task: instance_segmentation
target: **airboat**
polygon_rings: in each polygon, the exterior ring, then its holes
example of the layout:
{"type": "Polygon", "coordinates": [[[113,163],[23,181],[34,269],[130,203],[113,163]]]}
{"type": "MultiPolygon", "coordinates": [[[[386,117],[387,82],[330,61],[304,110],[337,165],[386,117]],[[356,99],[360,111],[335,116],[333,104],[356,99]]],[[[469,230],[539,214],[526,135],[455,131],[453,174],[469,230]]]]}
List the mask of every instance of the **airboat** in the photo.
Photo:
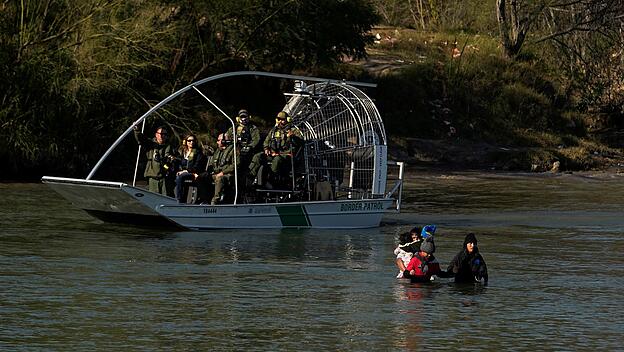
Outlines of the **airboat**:
{"type": "Polygon", "coordinates": [[[174,225],[191,230],[205,230],[227,228],[253,229],[258,228],[327,228],[348,229],[378,227],[385,212],[400,212],[404,167],[402,162],[388,160],[387,139],[382,119],[374,103],[362,90],[375,84],[255,71],[241,71],[215,75],[193,83],[172,94],[154,106],[129,126],[107,150],[84,179],[43,176],[42,181],[78,208],[103,221],[157,226],[174,225]],[[236,131],[234,120],[207,96],[204,87],[212,82],[238,76],[250,76],[282,80],[291,83],[292,91],[285,92],[286,103],[283,108],[292,118],[292,123],[302,131],[304,142],[300,167],[292,172],[292,186],[281,189],[253,190],[264,193],[262,197],[245,197],[241,195],[243,188],[235,175],[233,198],[230,204],[211,205],[192,202],[180,203],[174,198],[151,192],[137,184],[138,155],[133,178],[126,180],[99,180],[94,178],[99,169],[124,140],[132,133],[136,125],[145,128],[145,120],[156,115],[161,119],[170,103],[184,94],[195,94],[208,108],[217,110],[236,131]]]}

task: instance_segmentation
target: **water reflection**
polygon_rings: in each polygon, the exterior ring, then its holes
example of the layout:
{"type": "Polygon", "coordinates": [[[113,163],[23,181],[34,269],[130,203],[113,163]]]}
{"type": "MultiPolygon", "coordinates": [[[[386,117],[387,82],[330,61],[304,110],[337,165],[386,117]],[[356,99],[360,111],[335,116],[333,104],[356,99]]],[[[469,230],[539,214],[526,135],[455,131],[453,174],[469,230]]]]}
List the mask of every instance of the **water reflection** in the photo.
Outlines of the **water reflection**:
{"type": "Polygon", "coordinates": [[[474,350],[487,346],[491,350],[524,349],[578,349],[619,350],[623,326],[614,302],[621,300],[624,220],[622,214],[624,190],[617,182],[563,176],[542,177],[472,174],[443,176],[425,175],[408,183],[406,212],[385,218],[382,228],[355,231],[279,230],[175,232],[100,223],[63,202],[43,185],[0,185],[6,203],[0,203],[0,317],[0,348],[4,350],[30,349],[35,350],[65,349],[68,345],[80,350],[230,350],[236,348],[271,350],[417,350],[433,348],[452,350],[474,350]],[[461,247],[467,231],[475,231],[490,274],[490,285],[457,285],[447,278],[430,284],[413,284],[396,280],[393,251],[399,232],[427,223],[437,224],[436,256],[444,268],[461,247]]]}
{"type": "MultiPolygon", "coordinates": [[[[477,295],[485,293],[487,286],[480,283],[453,283],[449,285],[451,289],[451,294],[455,294],[463,296],[468,296],[477,295]]],[[[469,305],[471,304],[466,304],[469,305]]]]}
{"type": "Polygon", "coordinates": [[[403,279],[398,280],[399,284],[395,286],[395,296],[398,302],[405,301],[421,301],[425,299],[433,298],[433,294],[436,288],[438,288],[443,284],[439,283],[411,283],[409,280],[403,279]]]}

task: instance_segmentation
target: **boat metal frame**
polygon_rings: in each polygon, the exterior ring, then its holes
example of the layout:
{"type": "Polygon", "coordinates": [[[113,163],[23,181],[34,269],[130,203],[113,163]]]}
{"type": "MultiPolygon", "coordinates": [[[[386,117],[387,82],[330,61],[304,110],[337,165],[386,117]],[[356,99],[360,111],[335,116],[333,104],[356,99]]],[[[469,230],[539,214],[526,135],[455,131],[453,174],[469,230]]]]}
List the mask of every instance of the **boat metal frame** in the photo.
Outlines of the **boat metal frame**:
{"type": "MultiPolygon", "coordinates": [[[[375,87],[376,84],[256,71],[240,71],[220,74],[197,81],[175,92],[152,107],[129,126],[113,143],[97,162],[85,179],[43,176],[42,181],[76,205],[94,216],[106,221],[134,222],[133,217],[150,219],[161,218],[164,222],[190,229],[201,230],[220,228],[263,228],[286,227],[355,228],[379,226],[383,214],[394,204],[394,212],[400,212],[402,198],[404,163],[387,160],[387,142],[383,122],[375,105],[369,97],[356,87],[375,87]],[[175,199],[150,192],[135,185],[140,153],[139,145],[132,184],[94,180],[94,176],[108,157],[138,125],[144,131],[146,119],[167,104],[188,91],[195,91],[226,118],[236,134],[236,125],[233,119],[229,116],[198,88],[204,84],[221,79],[240,76],[253,76],[292,80],[295,84],[294,93],[284,93],[289,99],[284,108],[293,118],[293,124],[302,130],[304,138],[303,156],[308,195],[311,191],[311,182],[330,181],[337,192],[344,187],[343,199],[317,200],[313,199],[270,203],[239,204],[238,171],[235,167],[233,204],[212,205],[198,204],[178,204],[175,199]],[[398,168],[395,184],[387,190],[388,164],[398,168]]],[[[293,190],[295,190],[294,162],[292,162],[293,190]]],[[[234,135],[234,150],[238,138],[234,135]]]]}

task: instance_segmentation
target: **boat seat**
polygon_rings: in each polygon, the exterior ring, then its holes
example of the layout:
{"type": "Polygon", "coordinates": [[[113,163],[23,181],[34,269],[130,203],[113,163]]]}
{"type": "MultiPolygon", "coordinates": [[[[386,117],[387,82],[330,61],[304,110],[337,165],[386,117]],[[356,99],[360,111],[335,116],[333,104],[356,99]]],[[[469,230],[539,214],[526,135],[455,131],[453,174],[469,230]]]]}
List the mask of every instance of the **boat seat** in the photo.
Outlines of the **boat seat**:
{"type": "Polygon", "coordinates": [[[298,191],[287,190],[279,189],[259,189],[255,192],[262,196],[258,199],[262,202],[268,203],[271,202],[277,203],[290,202],[302,199],[300,199],[304,192],[298,191]]]}
{"type": "Polygon", "coordinates": [[[318,181],[320,182],[315,182],[314,187],[314,196],[316,200],[333,200],[334,198],[334,194],[333,192],[331,183],[328,181],[318,181]]]}
{"type": "Polygon", "coordinates": [[[186,203],[189,204],[195,204],[198,198],[198,194],[197,185],[193,183],[193,184],[188,186],[187,190],[186,203]]]}

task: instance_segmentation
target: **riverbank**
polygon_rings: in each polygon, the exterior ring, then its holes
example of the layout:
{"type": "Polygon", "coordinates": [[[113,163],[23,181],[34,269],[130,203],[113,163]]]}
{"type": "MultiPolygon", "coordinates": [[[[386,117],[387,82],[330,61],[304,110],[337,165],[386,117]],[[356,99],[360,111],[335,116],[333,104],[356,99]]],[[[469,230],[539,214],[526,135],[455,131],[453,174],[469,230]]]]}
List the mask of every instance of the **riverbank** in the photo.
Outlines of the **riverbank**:
{"type": "Polygon", "coordinates": [[[373,30],[378,40],[367,48],[368,59],[349,62],[354,71],[360,70],[360,76],[371,77],[379,84],[373,95],[383,117],[390,143],[389,148],[392,157],[412,164],[452,170],[489,170],[535,172],[560,172],[598,170],[617,173],[624,169],[622,113],[617,110],[603,111],[589,108],[582,103],[580,96],[570,82],[548,62],[531,55],[515,60],[502,58],[497,38],[484,35],[428,33],[407,29],[380,27],[373,30]]]}
{"type": "Polygon", "coordinates": [[[404,138],[402,139],[390,139],[389,155],[392,159],[405,161],[410,167],[433,169],[441,171],[460,171],[465,170],[527,172],[582,172],[597,171],[616,174],[624,174],[624,156],[621,151],[614,149],[609,153],[586,151],[584,155],[577,155],[577,160],[583,160],[581,162],[565,157],[565,147],[553,150],[535,147],[513,147],[492,145],[485,142],[462,140],[434,140],[415,138],[404,138]]]}

